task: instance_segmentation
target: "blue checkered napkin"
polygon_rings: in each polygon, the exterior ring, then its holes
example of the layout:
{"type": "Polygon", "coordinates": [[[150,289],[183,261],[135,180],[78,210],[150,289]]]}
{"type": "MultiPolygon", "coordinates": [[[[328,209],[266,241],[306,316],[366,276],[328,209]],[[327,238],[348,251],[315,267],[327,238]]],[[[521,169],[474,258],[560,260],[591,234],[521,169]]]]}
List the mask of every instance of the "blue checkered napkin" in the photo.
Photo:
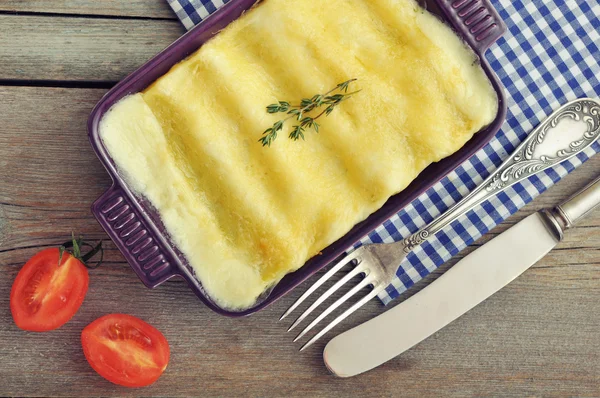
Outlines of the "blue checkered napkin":
{"type": "MultiPolygon", "coordinates": [[[[491,65],[507,90],[509,98],[507,120],[495,138],[478,153],[400,212],[385,222],[358,244],[390,242],[405,238],[427,224],[463,197],[486,178],[546,116],[565,102],[580,97],[599,97],[600,91],[600,0],[575,1],[505,0],[491,0],[508,27],[508,33],[494,45],[486,55],[491,65]]],[[[379,297],[386,304],[529,202],[600,150],[599,142],[583,154],[550,170],[532,177],[490,200],[461,218],[413,251],[402,263],[392,284],[379,297]]],[[[227,1],[223,0],[168,0],[185,26],[189,28],[227,1]]]]}
{"type": "Polygon", "coordinates": [[[167,0],[169,4],[185,27],[186,29],[190,29],[205,18],[230,1],[231,0],[167,0]]]}

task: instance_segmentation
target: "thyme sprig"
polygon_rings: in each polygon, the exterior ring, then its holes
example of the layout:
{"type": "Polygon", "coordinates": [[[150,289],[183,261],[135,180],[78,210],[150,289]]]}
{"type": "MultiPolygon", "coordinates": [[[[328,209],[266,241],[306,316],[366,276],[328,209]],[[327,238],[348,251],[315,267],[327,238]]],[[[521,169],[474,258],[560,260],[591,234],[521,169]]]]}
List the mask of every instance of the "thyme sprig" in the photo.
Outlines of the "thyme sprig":
{"type": "Polygon", "coordinates": [[[330,115],[338,105],[360,91],[359,90],[348,93],[349,85],[358,79],[351,79],[343,82],[324,94],[317,94],[310,98],[305,98],[301,100],[299,105],[293,105],[287,101],[278,101],[278,103],[269,105],[265,108],[269,114],[284,113],[288,115],[285,119],[280,120],[274,123],[273,126],[265,130],[259,141],[264,146],[270,147],[272,143],[277,137],[278,133],[283,130],[285,122],[291,119],[295,118],[299,123],[293,126],[289,134],[289,138],[295,141],[299,139],[305,140],[304,132],[308,129],[312,129],[317,133],[319,133],[320,124],[315,121],[321,117],[330,115]],[[322,107],[326,107],[315,116],[308,115],[312,112],[322,107]]]}

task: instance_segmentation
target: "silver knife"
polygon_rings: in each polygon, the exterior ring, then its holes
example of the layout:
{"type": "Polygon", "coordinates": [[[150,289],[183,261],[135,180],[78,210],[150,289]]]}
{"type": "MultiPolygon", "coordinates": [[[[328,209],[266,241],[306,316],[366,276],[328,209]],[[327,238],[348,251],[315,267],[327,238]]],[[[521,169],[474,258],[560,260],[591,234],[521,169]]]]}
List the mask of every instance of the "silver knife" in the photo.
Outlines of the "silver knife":
{"type": "Polygon", "coordinates": [[[324,362],[332,373],[341,377],[350,377],[375,368],[407,350],[447,325],[501,289],[546,255],[562,240],[564,231],[582,219],[600,204],[600,177],[564,203],[550,210],[543,210],[528,217],[465,257],[430,285],[401,304],[370,320],[333,338],[326,346],[324,352],[324,362]]]}

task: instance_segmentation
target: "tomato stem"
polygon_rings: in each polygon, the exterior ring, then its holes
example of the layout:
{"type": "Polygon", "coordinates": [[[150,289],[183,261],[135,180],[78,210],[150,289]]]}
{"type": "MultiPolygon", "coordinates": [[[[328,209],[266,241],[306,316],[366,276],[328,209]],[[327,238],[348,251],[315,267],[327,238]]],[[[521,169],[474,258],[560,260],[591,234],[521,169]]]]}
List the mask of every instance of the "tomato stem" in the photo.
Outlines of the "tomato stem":
{"type": "Polygon", "coordinates": [[[59,248],[59,267],[61,262],[64,251],[68,251],[69,248],[73,248],[72,255],[83,263],[88,269],[92,269],[96,268],[102,264],[103,260],[104,253],[103,242],[102,240],[94,246],[88,242],[84,241],[80,235],[79,239],[75,239],[74,233],[72,235],[72,240],[64,243],[59,248]],[[98,253],[100,251],[100,259],[93,265],[88,265],[87,262],[98,253]],[[82,247],[88,247],[92,250],[82,255],[81,250],[82,247]]]}
{"type": "Polygon", "coordinates": [[[82,261],[87,268],[92,269],[96,268],[102,264],[103,260],[104,251],[103,246],[102,247],[103,242],[102,240],[94,247],[90,244],[86,242],[83,242],[83,244],[92,248],[89,252],[82,256],[82,261]],[[98,253],[99,251],[100,253],[100,260],[99,260],[92,266],[88,265],[87,262],[88,261],[98,253]]]}

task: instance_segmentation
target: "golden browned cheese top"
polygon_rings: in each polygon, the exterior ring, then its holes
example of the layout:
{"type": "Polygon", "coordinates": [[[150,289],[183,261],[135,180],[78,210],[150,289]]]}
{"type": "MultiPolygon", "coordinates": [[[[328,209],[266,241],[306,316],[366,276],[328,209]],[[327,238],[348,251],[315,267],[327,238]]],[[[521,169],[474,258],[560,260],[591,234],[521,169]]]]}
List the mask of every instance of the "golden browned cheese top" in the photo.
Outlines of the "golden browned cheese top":
{"type": "Polygon", "coordinates": [[[492,121],[497,111],[497,97],[474,56],[451,30],[411,0],[267,0],[235,22],[143,92],[127,97],[115,105],[101,121],[101,137],[112,158],[134,191],[148,198],[158,211],[174,243],[182,251],[211,298],[225,308],[240,309],[252,306],[263,291],[303,264],[381,206],[392,195],[404,189],[425,167],[459,150],[476,132],[492,121]],[[288,123],[270,149],[257,142],[264,130],[282,117],[266,113],[265,106],[280,100],[296,101],[326,91],[351,78],[358,79],[351,88],[362,90],[321,120],[320,134],[307,130],[305,142],[287,139],[292,122],[288,123]]]}

